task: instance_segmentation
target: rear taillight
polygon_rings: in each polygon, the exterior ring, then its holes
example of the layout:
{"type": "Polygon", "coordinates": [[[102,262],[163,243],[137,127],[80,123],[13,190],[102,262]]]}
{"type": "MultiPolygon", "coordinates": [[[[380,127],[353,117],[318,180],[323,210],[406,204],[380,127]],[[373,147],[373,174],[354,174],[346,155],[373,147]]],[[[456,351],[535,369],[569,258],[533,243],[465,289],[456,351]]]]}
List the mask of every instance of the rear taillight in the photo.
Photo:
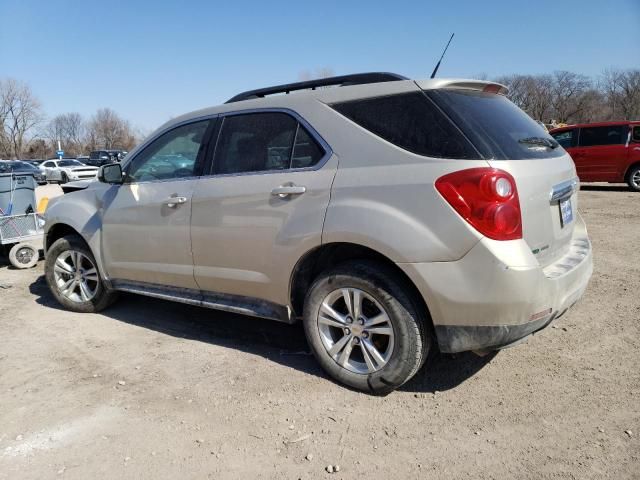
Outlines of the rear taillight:
{"type": "Polygon", "coordinates": [[[435,187],[444,198],[460,215],[483,235],[496,240],[512,240],[522,238],[522,230],[521,211],[515,181],[510,174],[502,170],[490,168],[474,168],[451,173],[439,178],[435,183],[435,187]]]}

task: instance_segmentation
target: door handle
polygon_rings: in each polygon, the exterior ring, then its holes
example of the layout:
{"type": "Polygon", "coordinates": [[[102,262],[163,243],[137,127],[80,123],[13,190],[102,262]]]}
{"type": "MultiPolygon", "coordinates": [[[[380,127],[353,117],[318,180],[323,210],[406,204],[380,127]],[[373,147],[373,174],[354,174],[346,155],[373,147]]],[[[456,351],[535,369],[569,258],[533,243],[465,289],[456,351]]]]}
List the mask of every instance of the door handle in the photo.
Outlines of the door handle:
{"type": "Polygon", "coordinates": [[[179,196],[175,195],[177,196],[172,196],[168,198],[163,201],[163,204],[170,208],[175,208],[177,205],[186,203],[187,202],[187,198],[183,196],[179,196]]]}
{"type": "Polygon", "coordinates": [[[271,192],[272,195],[276,195],[282,198],[285,198],[290,195],[298,195],[302,194],[306,192],[306,187],[302,186],[292,185],[281,185],[281,186],[274,188],[271,192]]]}

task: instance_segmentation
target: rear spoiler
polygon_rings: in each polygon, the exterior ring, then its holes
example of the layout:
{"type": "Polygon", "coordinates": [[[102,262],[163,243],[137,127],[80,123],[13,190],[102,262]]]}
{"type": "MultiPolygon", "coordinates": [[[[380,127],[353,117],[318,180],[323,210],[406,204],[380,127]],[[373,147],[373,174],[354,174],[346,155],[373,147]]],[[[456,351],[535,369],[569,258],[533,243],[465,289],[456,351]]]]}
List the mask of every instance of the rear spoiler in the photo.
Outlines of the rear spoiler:
{"type": "Polygon", "coordinates": [[[495,82],[479,80],[453,79],[439,79],[416,80],[415,82],[420,88],[424,90],[445,88],[450,89],[457,89],[483,91],[503,95],[507,95],[509,90],[506,86],[495,82]]]}

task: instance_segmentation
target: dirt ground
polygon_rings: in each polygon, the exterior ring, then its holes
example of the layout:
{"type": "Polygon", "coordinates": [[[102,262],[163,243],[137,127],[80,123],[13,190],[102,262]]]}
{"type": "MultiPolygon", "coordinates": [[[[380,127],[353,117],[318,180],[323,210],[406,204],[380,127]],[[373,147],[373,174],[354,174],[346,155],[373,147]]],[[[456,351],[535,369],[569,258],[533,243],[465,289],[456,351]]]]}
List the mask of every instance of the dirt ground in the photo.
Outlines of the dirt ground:
{"type": "Polygon", "coordinates": [[[58,308],[44,283],[42,262],[30,271],[13,270],[0,259],[0,283],[11,288],[0,289],[0,479],[274,478],[279,479],[340,478],[621,479],[640,477],[640,196],[623,187],[590,185],[580,192],[581,211],[587,222],[594,248],[595,271],[585,297],[563,318],[522,345],[481,358],[471,354],[439,357],[398,392],[382,398],[354,392],[331,382],[309,355],[301,328],[129,295],[100,315],[71,314],[58,308]],[[326,473],[327,465],[340,466],[338,473],[326,473]]]}

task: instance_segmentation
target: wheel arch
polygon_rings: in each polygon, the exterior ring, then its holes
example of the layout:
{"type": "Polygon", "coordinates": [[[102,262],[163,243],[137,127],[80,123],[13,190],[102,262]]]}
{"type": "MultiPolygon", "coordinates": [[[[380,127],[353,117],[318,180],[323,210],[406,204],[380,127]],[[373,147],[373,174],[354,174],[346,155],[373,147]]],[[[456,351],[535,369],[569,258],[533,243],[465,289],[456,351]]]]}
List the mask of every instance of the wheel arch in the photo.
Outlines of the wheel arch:
{"type": "Polygon", "coordinates": [[[49,227],[44,238],[44,249],[45,253],[55,241],[65,236],[72,235],[76,235],[83,239],[87,244],[86,240],[82,237],[81,233],[71,226],[65,223],[57,223],[49,227]]]}
{"type": "Polygon", "coordinates": [[[628,166],[624,174],[624,181],[627,182],[629,181],[629,176],[632,170],[632,169],[640,167],[640,160],[632,163],[628,166]]]}
{"type": "Polygon", "coordinates": [[[428,306],[418,288],[408,275],[394,262],[389,258],[381,253],[369,247],[349,242],[334,242],[318,246],[304,254],[291,272],[289,293],[290,303],[295,317],[300,317],[303,311],[304,301],[307,292],[314,280],[321,272],[347,261],[360,260],[373,261],[384,265],[395,273],[411,291],[411,297],[415,300],[417,308],[422,308],[428,318],[428,322],[432,327],[432,322],[428,306]]]}

